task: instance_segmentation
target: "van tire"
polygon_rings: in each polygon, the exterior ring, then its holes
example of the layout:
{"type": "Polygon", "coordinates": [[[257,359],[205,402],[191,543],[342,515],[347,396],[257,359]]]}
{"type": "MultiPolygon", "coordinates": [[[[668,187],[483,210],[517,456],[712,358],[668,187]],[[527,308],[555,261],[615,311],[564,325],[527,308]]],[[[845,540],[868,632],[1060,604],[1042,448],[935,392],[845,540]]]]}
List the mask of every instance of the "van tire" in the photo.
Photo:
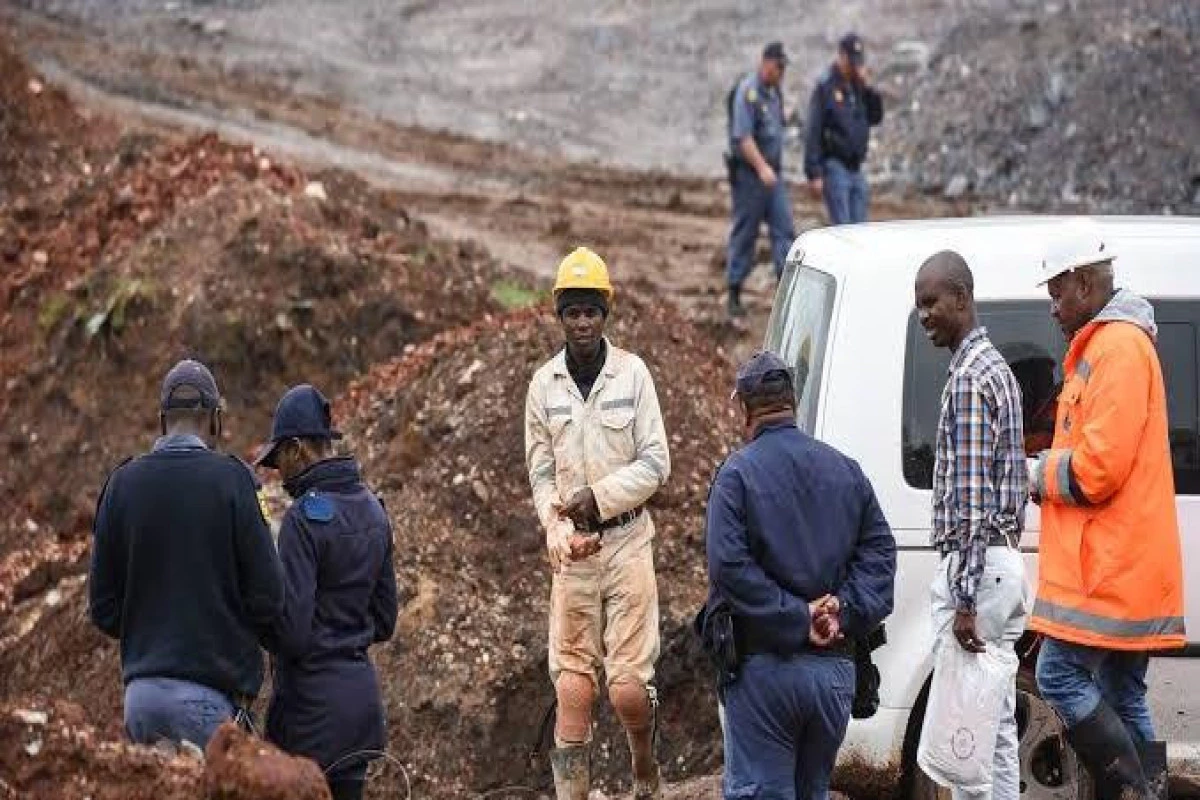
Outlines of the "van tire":
{"type": "MultiPolygon", "coordinates": [[[[1017,715],[1021,769],[1021,800],[1093,800],[1094,791],[1090,777],[1075,754],[1066,743],[1061,720],[1040,696],[1032,670],[1022,669],[1017,675],[1017,715]]],[[[920,740],[918,727],[912,747],[905,749],[912,755],[908,766],[911,782],[910,800],[950,800],[951,792],[932,781],[916,764],[916,741],[920,740]]],[[[924,703],[919,708],[923,717],[924,703]]]]}

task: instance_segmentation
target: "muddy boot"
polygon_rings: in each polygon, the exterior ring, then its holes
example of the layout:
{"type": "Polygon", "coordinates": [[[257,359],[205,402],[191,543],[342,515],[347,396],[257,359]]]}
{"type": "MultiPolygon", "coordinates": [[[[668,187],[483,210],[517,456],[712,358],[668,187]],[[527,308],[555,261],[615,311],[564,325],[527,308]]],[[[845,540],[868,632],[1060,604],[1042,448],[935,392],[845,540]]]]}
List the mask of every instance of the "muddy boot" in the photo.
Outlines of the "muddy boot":
{"type": "Polygon", "coordinates": [[[551,751],[550,756],[555,788],[556,800],[587,800],[590,789],[590,756],[588,744],[557,747],[551,751]]]}
{"type": "Polygon", "coordinates": [[[1142,742],[1137,745],[1139,756],[1147,783],[1151,800],[1168,800],[1169,796],[1166,743],[1161,741],[1142,742]]]}
{"type": "Polygon", "coordinates": [[[746,311],[741,302],[741,286],[730,286],[728,290],[728,300],[727,311],[730,318],[735,319],[746,316],[746,311]]]}
{"type": "Polygon", "coordinates": [[[1136,746],[1120,718],[1107,703],[1102,701],[1095,711],[1066,732],[1067,739],[1092,776],[1098,800],[1149,800],[1150,796],[1136,746]]]}
{"type": "Polygon", "coordinates": [[[648,728],[642,731],[628,732],[627,736],[632,758],[632,767],[634,782],[634,800],[661,800],[662,796],[660,773],[653,751],[653,728],[648,728]]]}

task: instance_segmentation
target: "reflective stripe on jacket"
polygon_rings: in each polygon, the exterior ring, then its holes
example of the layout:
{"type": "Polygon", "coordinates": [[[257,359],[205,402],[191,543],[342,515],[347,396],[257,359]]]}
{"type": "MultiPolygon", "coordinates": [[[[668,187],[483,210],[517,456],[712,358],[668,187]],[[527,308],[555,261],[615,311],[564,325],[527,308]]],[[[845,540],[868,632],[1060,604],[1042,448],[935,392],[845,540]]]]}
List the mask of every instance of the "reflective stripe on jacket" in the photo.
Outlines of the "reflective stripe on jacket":
{"type": "Polygon", "coordinates": [[[1064,365],[1065,383],[1060,394],[1053,448],[1042,453],[1031,477],[1035,493],[1041,496],[1042,525],[1038,596],[1029,627],[1057,639],[1107,649],[1140,651],[1184,646],[1185,638],[1181,548],[1177,522],[1164,383],[1153,340],[1156,332],[1150,303],[1126,291],[1119,291],[1101,313],[1073,337],[1064,365]]]}
{"type": "Polygon", "coordinates": [[[610,519],[644,504],[668,480],[670,468],[667,440],[654,383],[642,359],[608,343],[605,364],[586,403],[568,372],[564,350],[536,371],[527,394],[525,431],[526,461],[536,510],[544,527],[549,527],[557,518],[551,506],[568,502],[577,490],[591,486],[602,521],[610,519]]]}

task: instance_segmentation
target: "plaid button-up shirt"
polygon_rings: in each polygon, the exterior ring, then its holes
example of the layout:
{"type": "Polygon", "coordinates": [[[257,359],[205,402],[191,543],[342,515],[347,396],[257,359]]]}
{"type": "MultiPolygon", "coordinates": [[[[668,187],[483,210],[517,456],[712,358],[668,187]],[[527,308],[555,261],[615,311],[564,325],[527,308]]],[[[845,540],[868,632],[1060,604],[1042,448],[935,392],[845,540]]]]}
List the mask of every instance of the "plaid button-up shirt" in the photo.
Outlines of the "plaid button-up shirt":
{"type": "Polygon", "coordinates": [[[997,534],[1012,537],[1015,543],[1023,529],[1028,480],[1023,443],[1022,404],[1019,385],[1005,361],[981,327],[970,332],[953,355],[942,399],[936,441],[933,483],[932,545],[944,555],[959,552],[958,572],[949,582],[958,610],[974,611],[977,587],[983,572],[989,539],[997,534]]]}

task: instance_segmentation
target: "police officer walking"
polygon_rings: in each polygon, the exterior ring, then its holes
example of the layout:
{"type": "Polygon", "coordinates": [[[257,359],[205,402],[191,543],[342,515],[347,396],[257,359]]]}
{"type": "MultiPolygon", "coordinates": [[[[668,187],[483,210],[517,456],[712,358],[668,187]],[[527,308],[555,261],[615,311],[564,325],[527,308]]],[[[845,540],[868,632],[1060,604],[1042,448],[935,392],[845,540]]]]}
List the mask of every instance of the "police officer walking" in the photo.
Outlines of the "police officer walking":
{"type": "Polygon", "coordinates": [[[261,685],[264,672],[258,638],[283,608],[282,571],[257,494],[254,473],[235,457],[214,451],[222,430],[221,401],[215,379],[203,364],[187,359],[173,366],[163,381],[160,399],[161,436],[148,453],[125,463],[112,472],[98,500],[88,586],[90,619],[103,633],[120,640],[126,734],[137,744],[189,741],[203,749],[220,723],[249,708],[261,685]]]}
{"type": "Polygon", "coordinates": [[[543,527],[553,571],[549,631],[549,667],[557,698],[555,749],[551,756],[557,800],[587,800],[590,786],[590,746],[593,708],[603,667],[609,700],[628,737],[636,800],[661,798],[659,770],[653,752],[654,696],[651,684],[660,647],[658,597],[652,547],[655,530],[645,504],[665,484],[670,472],[668,446],[654,383],[642,359],[613,345],[603,334],[614,296],[606,265],[593,251],[579,247],[561,262],[553,295],[566,340],[565,348],[536,371],[528,390],[525,429],[526,460],[535,508],[543,527]]]}
{"type": "Polygon", "coordinates": [[[735,89],[730,106],[730,151],[727,162],[732,190],[732,223],[727,255],[728,312],[731,317],[745,316],[745,310],[741,302],[742,286],[754,266],[755,246],[761,222],[767,222],[776,277],[780,276],[795,234],[790,197],[783,177],[784,111],[780,87],[788,60],[781,43],[773,41],[764,48],[758,70],[746,76],[735,89]]]}
{"type": "Polygon", "coordinates": [[[287,752],[312,758],[324,769],[334,800],[356,800],[362,797],[368,760],[377,757],[386,745],[385,716],[377,675],[368,655],[368,647],[392,638],[398,611],[391,522],[378,498],[364,484],[354,458],[334,455],[331,442],[341,436],[332,426],[329,402],[313,387],[304,383],[287,391],[276,408],[271,439],[255,462],[278,470],[294,503],[287,511],[279,535],[279,551],[285,574],[285,604],[268,637],[268,646],[276,656],[273,693],[267,720],[267,737],[287,752]]]}
{"type": "Polygon", "coordinates": [[[856,33],[849,33],[840,40],[834,63],[816,85],[810,100],[805,143],[805,173],[815,196],[823,196],[832,225],[865,222],[868,215],[869,189],[861,168],[869,148],[870,128],[883,122],[883,104],[879,93],[869,85],[864,43],[856,33]]]}
{"type": "Polygon", "coordinates": [[[854,461],[800,431],[795,424],[794,378],[786,363],[772,353],[759,353],[738,370],[735,393],[744,415],[747,444],[728,458],[715,477],[708,502],[706,538],[710,593],[699,627],[703,630],[731,627],[738,663],[730,665],[721,690],[725,715],[725,798],[753,797],[826,799],[835,758],[846,731],[855,692],[855,668],[850,640],[872,632],[892,610],[896,559],[894,538],[865,475],[854,461]]]}

